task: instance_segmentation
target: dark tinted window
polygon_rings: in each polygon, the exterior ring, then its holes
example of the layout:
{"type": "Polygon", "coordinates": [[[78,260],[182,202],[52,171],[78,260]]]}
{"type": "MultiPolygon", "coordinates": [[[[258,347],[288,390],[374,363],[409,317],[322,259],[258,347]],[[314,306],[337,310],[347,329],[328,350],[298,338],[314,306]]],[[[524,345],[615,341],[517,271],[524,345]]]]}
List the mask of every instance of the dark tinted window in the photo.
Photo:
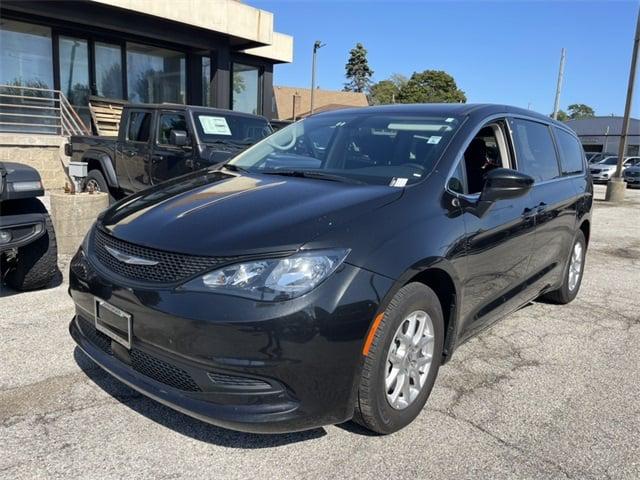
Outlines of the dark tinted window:
{"type": "Polygon", "coordinates": [[[555,130],[560,152],[560,160],[563,174],[579,173],[583,171],[583,151],[581,145],[575,137],[564,131],[556,128],[555,130]]]}
{"type": "Polygon", "coordinates": [[[517,168],[518,170],[531,176],[537,181],[543,181],[555,178],[559,176],[559,170],[553,141],[548,126],[537,122],[519,119],[512,120],[516,147],[517,159],[517,168]]]}
{"type": "Polygon", "coordinates": [[[158,144],[170,144],[170,139],[171,131],[174,130],[184,131],[188,133],[185,116],[183,114],[171,113],[161,114],[159,125],[158,138],[158,144]]]}
{"type": "Polygon", "coordinates": [[[151,113],[147,112],[131,112],[130,115],[127,133],[127,138],[129,141],[144,142],[148,142],[150,135],[151,113]]]}

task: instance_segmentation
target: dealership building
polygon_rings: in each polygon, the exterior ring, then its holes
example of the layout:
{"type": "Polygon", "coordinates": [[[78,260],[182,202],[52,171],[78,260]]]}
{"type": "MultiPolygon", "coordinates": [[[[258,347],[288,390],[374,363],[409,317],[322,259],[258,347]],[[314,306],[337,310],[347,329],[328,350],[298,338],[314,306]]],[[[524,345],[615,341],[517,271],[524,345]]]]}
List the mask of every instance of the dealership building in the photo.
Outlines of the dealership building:
{"type": "MultiPolygon", "coordinates": [[[[0,4],[0,160],[16,160],[34,164],[46,176],[51,165],[44,165],[42,156],[56,156],[62,139],[69,134],[91,130],[91,118],[88,106],[92,99],[100,98],[143,103],[175,103],[210,106],[263,115],[269,118],[273,117],[273,65],[292,61],[293,37],[274,31],[274,14],[234,0],[196,0],[180,1],[158,0],[117,0],[51,1],[3,0],[0,4]]],[[[51,180],[44,183],[51,188],[51,180]]]]}
{"type": "MultiPolygon", "coordinates": [[[[565,123],[576,132],[586,152],[597,152],[610,153],[616,155],[618,154],[619,145],[623,121],[623,117],[617,116],[597,116],[597,117],[569,120],[565,123]]],[[[629,125],[626,156],[635,156],[640,155],[640,120],[631,117],[629,125]]]]}

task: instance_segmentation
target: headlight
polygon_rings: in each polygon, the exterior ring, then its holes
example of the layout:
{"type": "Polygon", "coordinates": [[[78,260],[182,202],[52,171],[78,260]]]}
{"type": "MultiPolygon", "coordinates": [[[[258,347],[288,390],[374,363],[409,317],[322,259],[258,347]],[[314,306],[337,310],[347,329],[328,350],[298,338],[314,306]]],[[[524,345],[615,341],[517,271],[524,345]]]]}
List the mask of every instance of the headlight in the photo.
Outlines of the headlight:
{"type": "Polygon", "coordinates": [[[345,249],[321,250],[300,252],[291,256],[278,259],[267,259],[235,264],[208,273],[181,286],[181,290],[225,293],[260,300],[286,300],[298,297],[312,290],[335,271],[344,260],[350,251],[345,249]]]}
{"type": "Polygon", "coordinates": [[[24,181],[22,182],[14,182],[10,183],[11,189],[15,192],[21,192],[35,190],[42,190],[42,185],[40,181],[24,181]]]}

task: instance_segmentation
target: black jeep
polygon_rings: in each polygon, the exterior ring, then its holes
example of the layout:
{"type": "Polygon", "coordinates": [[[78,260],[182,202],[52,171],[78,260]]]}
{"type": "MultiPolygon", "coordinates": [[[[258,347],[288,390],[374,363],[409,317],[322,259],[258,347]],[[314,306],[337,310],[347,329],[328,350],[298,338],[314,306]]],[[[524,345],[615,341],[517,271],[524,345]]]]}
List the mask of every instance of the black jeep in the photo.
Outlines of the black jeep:
{"type": "Polygon", "coordinates": [[[57,248],[55,235],[51,219],[45,207],[37,197],[44,193],[40,177],[36,170],[28,166],[16,163],[0,162],[0,282],[5,281],[10,286],[18,290],[31,290],[46,287],[59,272],[57,265],[57,248]]]}

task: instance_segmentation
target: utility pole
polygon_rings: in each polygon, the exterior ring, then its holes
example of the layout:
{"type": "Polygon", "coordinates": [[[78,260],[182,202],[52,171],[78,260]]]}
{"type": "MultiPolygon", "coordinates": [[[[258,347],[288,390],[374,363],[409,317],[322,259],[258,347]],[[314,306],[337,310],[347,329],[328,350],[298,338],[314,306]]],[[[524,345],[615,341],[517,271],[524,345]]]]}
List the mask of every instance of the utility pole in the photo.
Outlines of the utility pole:
{"type": "Polygon", "coordinates": [[[614,175],[607,184],[605,200],[615,202],[623,201],[626,188],[625,183],[622,178],[622,172],[624,157],[626,150],[630,115],[634,90],[636,70],[639,50],[640,38],[640,8],[638,11],[631,62],[624,115],[622,128],[618,152],[618,161],[616,171],[614,175]]]}
{"type": "Polygon", "coordinates": [[[558,76],[557,83],[553,114],[553,119],[557,121],[558,110],[559,112],[560,98],[563,80],[565,62],[566,58],[566,53],[565,48],[562,48],[561,53],[561,57],[558,76]]]}
{"type": "Polygon", "coordinates": [[[326,45],[321,43],[323,42],[319,41],[315,41],[313,49],[312,66],[311,84],[310,101],[310,111],[309,115],[312,115],[314,111],[314,98],[316,79],[316,68],[317,50],[326,45]]]}

